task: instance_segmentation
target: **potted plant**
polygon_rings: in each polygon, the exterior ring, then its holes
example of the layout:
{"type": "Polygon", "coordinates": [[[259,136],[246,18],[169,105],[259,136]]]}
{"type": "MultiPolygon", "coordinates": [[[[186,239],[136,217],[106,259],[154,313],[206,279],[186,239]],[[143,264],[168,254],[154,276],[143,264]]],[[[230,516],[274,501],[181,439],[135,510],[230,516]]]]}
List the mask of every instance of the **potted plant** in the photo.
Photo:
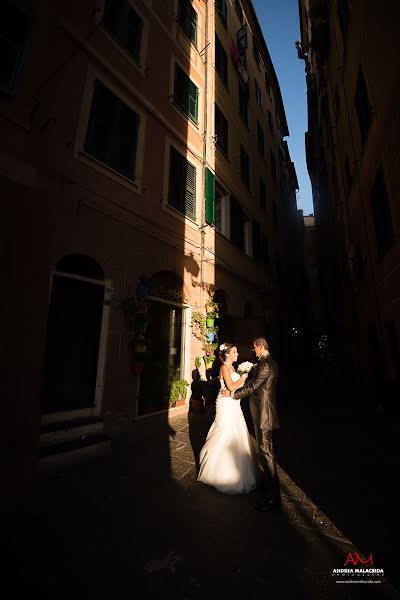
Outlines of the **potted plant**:
{"type": "Polygon", "coordinates": [[[207,314],[208,313],[218,313],[219,307],[218,303],[215,302],[211,299],[207,301],[205,306],[207,314]]]}
{"type": "Polygon", "coordinates": [[[189,384],[186,380],[182,379],[178,379],[180,380],[175,380],[171,381],[169,393],[169,402],[171,407],[175,407],[178,403],[183,404],[186,398],[187,392],[187,388],[189,384]]]}

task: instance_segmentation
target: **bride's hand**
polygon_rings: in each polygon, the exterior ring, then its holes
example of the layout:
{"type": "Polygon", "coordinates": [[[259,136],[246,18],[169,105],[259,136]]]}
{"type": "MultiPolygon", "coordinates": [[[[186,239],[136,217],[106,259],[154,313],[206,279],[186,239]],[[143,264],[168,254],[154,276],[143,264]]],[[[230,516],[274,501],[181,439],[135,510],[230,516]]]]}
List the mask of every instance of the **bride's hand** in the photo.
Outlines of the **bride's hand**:
{"type": "Polygon", "coordinates": [[[246,380],[248,376],[248,373],[244,373],[241,377],[241,379],[243,382],[243,384],[246,380]]]}

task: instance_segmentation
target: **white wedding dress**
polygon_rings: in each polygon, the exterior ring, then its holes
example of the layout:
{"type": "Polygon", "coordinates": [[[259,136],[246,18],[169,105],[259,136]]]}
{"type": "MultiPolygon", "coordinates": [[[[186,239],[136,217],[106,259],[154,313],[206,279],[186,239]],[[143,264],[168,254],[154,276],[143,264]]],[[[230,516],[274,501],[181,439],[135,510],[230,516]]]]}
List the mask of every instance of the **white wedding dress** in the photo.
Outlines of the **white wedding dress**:
{"type": "MultiPolygon", "coordinates": [[[[239,494],[248,492],[256,487],[256,471],[254,453],[251,440],[243,414],[239,400],[222,396],[220,392],[216,401],[216,414],[215,419],[208,433],[206,441],[200,453],[200,466],[198,480],[215,488],[219,491],[228,494],[239,494]]],[[[232,371],[232,379],[235,383],[241,376],[237,373],[232,371]]],[[[220,378],[221,390],[225,387],[224,379],[220,378]]]]}

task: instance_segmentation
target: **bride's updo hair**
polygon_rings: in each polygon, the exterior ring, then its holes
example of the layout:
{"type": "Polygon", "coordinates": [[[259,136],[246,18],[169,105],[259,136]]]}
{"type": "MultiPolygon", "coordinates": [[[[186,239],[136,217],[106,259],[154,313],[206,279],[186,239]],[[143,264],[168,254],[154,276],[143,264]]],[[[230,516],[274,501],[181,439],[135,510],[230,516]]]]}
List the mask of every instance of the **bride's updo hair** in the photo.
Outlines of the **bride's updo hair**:
{"type": "Polygon", "coordinates": [[[225,362],[226,358],[226,356],[235,345],[233,343],[229,343],[225,342],[219,346],[219,360],[220,358],[221,362],[225,362]]]}

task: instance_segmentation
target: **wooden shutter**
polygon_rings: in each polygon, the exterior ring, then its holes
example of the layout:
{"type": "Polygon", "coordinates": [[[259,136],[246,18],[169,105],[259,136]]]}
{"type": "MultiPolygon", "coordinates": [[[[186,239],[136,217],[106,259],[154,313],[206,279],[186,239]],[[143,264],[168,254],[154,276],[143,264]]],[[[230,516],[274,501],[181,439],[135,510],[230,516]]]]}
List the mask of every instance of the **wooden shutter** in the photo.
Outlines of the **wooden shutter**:
{"type": "Polygon", "coordinates": [[[188,77],[188,114],[197,124],[198,120],[198,89],[192,81],[188,77]]]}
{"type": "Polygon", "coordinates": [[[196,190],[196,169],[192,164],[185,160],[186,164],[186,178],[185,201],[185,215],[191,218],[195,219],[195,212],[196,190]]]}
{"type": "Polygon", "coordinates": [[[186,160],[187,159],[171,146],[170,153],[169,186],[168,204],[183,214],[191,218],[195,219],[196,187],[196,170],[194,166],[186,160]]]}
{"type": "Polygon", "coordinates": [[[215,225],[215,177],[213,173],[206,167],[205,174],[205,192],[206,190],[205,199],[205,219],[207,223],[211,225],[215,225]]]}

